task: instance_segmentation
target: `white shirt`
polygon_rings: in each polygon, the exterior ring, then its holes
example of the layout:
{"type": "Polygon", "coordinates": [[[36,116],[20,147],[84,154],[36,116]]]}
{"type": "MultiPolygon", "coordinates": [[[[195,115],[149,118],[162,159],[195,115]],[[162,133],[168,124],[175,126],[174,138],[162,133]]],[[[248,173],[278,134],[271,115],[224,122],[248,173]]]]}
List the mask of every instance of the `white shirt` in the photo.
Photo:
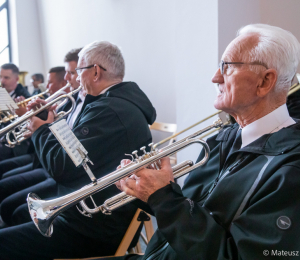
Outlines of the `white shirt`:
{"type": "Polygon", "coordinates": [[[82,108],[85,98],[84,94],[83,96],[83,92],[81,89],[78,94],[78,98],[82,99],[81,100],[81,102],[77,104],[77,105],[73,113],[71,113],[68,115],[67,122],[71,129],[73,128],[73,125],[77,117],[77,116],[80,112],[82,108]]]}
{"type": "Polygon", "coordinates": [[[286,104],[284,104],[265,116],[261,118],[242,128],[241,139],[242,137],[242,144],[241,148],[245,147],[246,146],[262,136],[266,134],[268,134],[276,132],[285,127],[287,127],[291,125],[296,123],[289,115],[286,104]]]}

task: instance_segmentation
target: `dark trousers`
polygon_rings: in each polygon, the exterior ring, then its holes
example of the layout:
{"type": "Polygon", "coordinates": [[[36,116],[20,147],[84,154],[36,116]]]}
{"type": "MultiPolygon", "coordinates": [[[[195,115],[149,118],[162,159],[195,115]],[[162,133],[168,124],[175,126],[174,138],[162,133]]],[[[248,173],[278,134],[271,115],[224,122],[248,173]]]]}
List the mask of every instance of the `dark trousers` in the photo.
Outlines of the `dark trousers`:
{"type": "MultiPolygon", "coordinates": [[[[57,185],[55,181],[51,178],[47,178],[47,179],[36,184],[23,189],[8,196],[2,201],[0,208],[0,214],[4,222],[10,226],[16,224],[15,220],[19,223],[24,223],[30,220],[29,215],[26,214],[22,215],[17,215],[13,218],[12,216],[15,210],[20,206],[26,202],[27,195],[31,192],[33,192],[43,198],[47,198],[52,197],[57,195],[57,185]],[[23,221],[22,216],[28,216],[23,221]]],[[[41,170],[40,168],[36,170],[41,170]]]]}
{"type": "Polygon", "coordinates": [[[32,221],[30,216],[27,203],[25,203],[17,207],[14,211],[12,215],[11,220],[13,226],[23,224],[32,221]]]}
{"type": "MultiPolygon", "coordinates": [[[[26,154],[24,155],[23,155],[15,157],[0,161],[0,178],[7,172],[19,167],[21,167],[33,162],[34,155],[32,154],[26,154]]],[[[2,146],[1,148],[3,148],[2,146]]],[[[30,168],[29,170],[31,170],[30,168]]]]}
{"type": "Polygon", "coordinates": [[[13,169],[6,172],[2,175],[2,179],[12,176],[22,173],[27,172],[33,170],[33,163],[30,163],[23,166],[13,169]]]}
{"type": "Polygon", "coordinates": [[[69,228],[61,217],[57,217],[54,221],[53,229],[54,231],[52,237],[50,238],[45,237],[38,231],[33,222],[26,223],[21,225],[5,228],[0,230],[0,260],[19,260],[21,259],[32,260],[36,259],[41,260],[60,258],[77,258],[114,255],[118,245],[111,243],[111,239],[108,237],[97,237],[93,238],[84,236],[71,228],[69,228]]]}
{"type": "Polygon", "coordinates": [[[0,145],[0,161],[4,160],[18,156],[25,155],[29,152],[30,141],[28,140],[21,142],[21,144],[20,145],[16,145],[14,148],[10,148],[5,145],[5,143],[1,142],[0,145]]]}
{"type": "Polygon", "coordinates": [[[46,180],[49,176],[47,172],[43,169],[37,169],[19,174],[0,180],[0,203],[7,197],[14,193],[46,180]]]}

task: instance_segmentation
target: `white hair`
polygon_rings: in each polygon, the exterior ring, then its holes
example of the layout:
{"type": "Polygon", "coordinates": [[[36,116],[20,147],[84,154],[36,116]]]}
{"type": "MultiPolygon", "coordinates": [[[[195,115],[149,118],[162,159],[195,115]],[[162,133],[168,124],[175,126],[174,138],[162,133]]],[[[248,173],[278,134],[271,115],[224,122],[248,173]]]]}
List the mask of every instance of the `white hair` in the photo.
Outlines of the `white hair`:
{"type": "Polygon", "coordinates": [[[300,45],[298,41],[294,35],[288,31],[277,27],[264,24],[252,24],[241,28],[238,32],[237,36],[246,34],[251,33],[257,33],[259,37],[259,41],[258,45],[254,47],[251,51],[249,55],[251,61],[258,61],[267,65],[268,68],[272,68],[276,70],[278,74],[278,77],[275,88],[275,91],[278,92],[283,90],[288,91],[292,80],[296,73],[297,68],[299,63],[300,55],[300,45]]]}
{"type": "Polygon", "coordinates": [[[87,65],[97,64],[101,66],[106,69],[108,74],[110,78],[115,79],[123,79],[125,72],[125,63],[122,54],[120,50],[117,46],[106,41],[96,41],[87,45],[78,53],[79,59],[84,59],[87,65]]]}

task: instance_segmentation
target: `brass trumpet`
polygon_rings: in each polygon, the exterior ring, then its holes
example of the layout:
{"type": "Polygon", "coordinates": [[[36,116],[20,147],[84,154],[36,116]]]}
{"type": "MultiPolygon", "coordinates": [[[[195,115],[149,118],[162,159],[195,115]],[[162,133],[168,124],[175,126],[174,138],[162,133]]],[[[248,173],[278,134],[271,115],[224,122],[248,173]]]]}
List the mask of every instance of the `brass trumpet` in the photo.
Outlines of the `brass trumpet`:
{"type": "Polygon", "coordinates": [[[49,89],[47,89],[47,90],[41,93],[28,98],[24,100],[17,103],[17,104],[19,107],[21,106],[25,106],[23,107],[27,106],[28,103],[35,98],[40,97],[40,98],[44,98],[47,93],[49,93],[49,89]]]}
{"type": "Polygon", "coordinates": [[[60,112],[55,115],[55,121],[67,115],[72,112],[72,111],[75,106],[75,99],[71,96],[81,90],[82,86],[71,92],[70,93],[61,95],[66,88],[69,87],[69,83],[66,86],[53,94],[53,95],[46,99],[47,103],[46,105],[42,106],[38,109],[29,111],[22,116],[18,118],[9,125],[5,127],[0,130],[0,138],[6,134],[7,146],[12,148],[19,144],[26,139],[23,135],[28,131],[27,128],[28,120],[32,117],[40,113],[49,108],[54,104],[60,101],[62,101],[57,108],[58,109],[64,105],[69,98],[71,100],[72,104],[71,108],[67,112],[63,111],[60,112]],[[13,140],[10,138],[13,137],[13,140]]]}
{"type": "Polygon", "coordinates": [[[219,119],[209,126],[192,134],[185,138],[161,149],[161,150],[154,149],[153,144],[149,144],[151,151],[147,152],[145,151],[146,147],[141,148],[144,154],[139,157],[136,150],[132,153],[136,158],[129,164],[122,168],[117,170],[74,192],[56,199],[45,201],[40,199],[36,194],[32,193],[28,194],[27,201],[30,214],[34,223],[43,236],[50,237],[53,232],[53,227],[52,222],[62,212],[79,203],[82,207],[83,211],[78,210],[83,214],[87,216],[94,213],[101,212],[105,214],[111,214],[111,211],[135,199],[135,198],[122,193],[106,201],[103,205],[98,207],[96,204],[94,209],[89,209],[84,200],[90,197],[93,200],[91,196],[96,193],[108,187],[123,178],[132,175],[132,173],[150,165],[159,168],[158,161],[162,158],[173,154],[193,144],[199,144],[203,146],[205,153],[204,159],[194,165],[192,161],[186,161],[173,167],[175,178],[178,178],[201,166],[206,163],[210,154],[210,150],[206,142],[201,139],[200,135],[212,129],[221,127],[227,123],[219,119]]]}
{"type": "MultiPolygon", "coordinates": [[[[18,117],[19,116],[15,114],[13,109],[10,109],[6,111],[0,111],[0,124],[2,123],[6,123],[10,121],[12,121],[18,117]]],[[[17,103],[16,103],[18,107],[22,107],[21,106],[25,107],[29,102],[35,98],[39,97],[43,97],[49,92],[48,88],[47,90],[41,93],[26,99],[17,103]]]]}

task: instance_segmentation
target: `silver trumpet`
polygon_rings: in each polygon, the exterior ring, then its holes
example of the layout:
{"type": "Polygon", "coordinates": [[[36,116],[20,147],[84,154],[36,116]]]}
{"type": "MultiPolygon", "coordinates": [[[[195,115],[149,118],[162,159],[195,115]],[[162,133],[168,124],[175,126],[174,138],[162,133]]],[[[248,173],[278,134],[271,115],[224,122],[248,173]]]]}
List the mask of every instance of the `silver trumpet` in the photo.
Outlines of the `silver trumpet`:
{"type": "Polygon", "coordinates": [[[75,106],[75,101],[72,95],[73,95],[81,90],[82,86],[71,92],[67,94],[62,94],[66,88],[70,87],[70,84],[67,84],[66,86],[56,92],[44,101],[48,103],[35,110],[33,109],[29,111],[22,116],[16,119],[11,123],[5,127],[0,130],[0,138],[6,135],[6,139],[8,144],[6,146],[12,148],[19,144],[26,139],[23,135],[28,132],[27,128],[28,120],[32,117],[49,108],[57,102],[62,101],[56,109],[58,109],[64,105],[70,98],[72,104],[71,108],[67,111],[61,111],[55,115],[55,121],[67,115],[72,112],[72,111],[75,106]]]}
{"type": "Polygon", "coordinates": [[[146,167],[151,166],[159,169],[160,159],[164,157],[169,156],[179,151],[192,144],[198,144],[202,145],[205,151],[205,155],[203,159],[194,165],[193,162],[188,160],[173,167],[175,178],[178,178],[205,164],[209,158],[210,150],[206,142],[201,139],[200,135],[214,128],[219,128],[227,123],[219,119],[209,126],[177,142],[158,150],[153,148],[153,143],[149,144],[151,148],[150,152],[146,152],[146,147],[142,147],[143,155],[138,157],[138,150],[132,153],[135,157],[132,162],[124,167],[96,180],[90,184],[85,186],[78,190],[67,195],[48,201],[42,200],[34,193],[29,193],[27,199],[28,206],[31,217],[38,230],[46,237],[50,237],[53,232],[53,227],[52,223],[56,217],[64,211],[79,203],[84,211],[78,211],[87,216],[99,212],[106,214],[111,214],[111,211],[135,199],[135,198],[127,195],[123,192],[105,201],[104,204],[98,207],[94,202],[91,196],[100,191],[108,187],[123,178],[132,175],[134,172],[146,167]],[[91,210],[86,204],[84,199],[91,198],[95,208],[91,210]]]}

